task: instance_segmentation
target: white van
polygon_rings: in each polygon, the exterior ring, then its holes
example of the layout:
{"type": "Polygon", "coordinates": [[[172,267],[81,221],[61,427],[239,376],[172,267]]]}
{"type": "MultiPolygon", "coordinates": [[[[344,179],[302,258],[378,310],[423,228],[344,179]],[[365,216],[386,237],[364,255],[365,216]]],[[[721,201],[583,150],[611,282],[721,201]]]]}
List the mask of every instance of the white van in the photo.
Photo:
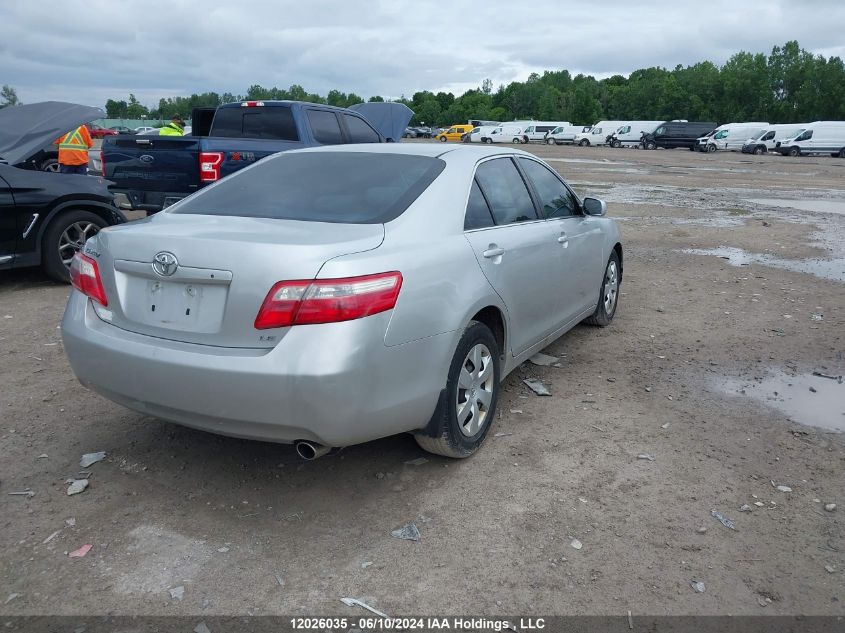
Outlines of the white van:
{"type": "Polygon", "coordinates": [[[759,134],[762,130],[770,125],[768,122],[736,122],[724,124],[718,127],[709,135],[697,139],[696,149],[703,152],[713,152],[720,150],[740,151],[749,137],[759,134]]]}
{"type": "Polygon", "coordinates": [[[562,121],[557,122],[543,121],[535,121],[526,126],[523,133],[523,143],[527,143],[533,141],[537,141],[544,142],[549,133],[558,127],[571,125],[570,122],[562,121]]]}
{"type": "Polygon", "coordinates": [[[548,133],[545,139],[547,144],[551,145],[554,144],[558,145],[574,143],[575,136],[582,133],[589,132],[591,126],[562,125],[555,128],[548,133]]]}
{"type": "Polygon", "coordinates": [[[783,138],[776,141],[775,150],[784,155],[795,156],[811,154],[829,154],[834,157],[845,158],[845,121],[816,121],[805,126],[803,132],[791,138],[783,138]]]}
{"type": "Polygon", "coordinates": [[[784,138],[793,138],[800,135],[805,129],[808,124],[774,124],[766,127],[757,134],[746,140],[742,148],[742,153],[755,154],[763,154],[774,150],[777,140],[784,138]]]}
{"type": "Polygon", "coordinates": [[[626,145],[639,145],[643,134],[651,133],[666,120],[658,121],[630,121],[619,127],[612,135],[610,146],[616,148],[626,145]]]}
{"type": "Polygon", "coordinates": [[[520,125],[514,125],[509,123],[498,126],[486,134],[481,136],[481,141],[485,143],[511,143],[518,144],[522,142],[522,137],[524,128],[520,125]]]}
{"type": "Polygon", "coordinates": [[[494,126],[481,126],[473,128],[469,136],[469,142],[473,143],[482,142],[482,138],[492,132],[498,125],[494,126]]]}
{"type": "Polygon", "coordinates": [[[580,146],[599,145],[603,145],[607,143],[607,138],[621,126],[627,123],[626,121],[601,121],[592,126],[590,132],[576,134],[574,143],[580,146]]]}

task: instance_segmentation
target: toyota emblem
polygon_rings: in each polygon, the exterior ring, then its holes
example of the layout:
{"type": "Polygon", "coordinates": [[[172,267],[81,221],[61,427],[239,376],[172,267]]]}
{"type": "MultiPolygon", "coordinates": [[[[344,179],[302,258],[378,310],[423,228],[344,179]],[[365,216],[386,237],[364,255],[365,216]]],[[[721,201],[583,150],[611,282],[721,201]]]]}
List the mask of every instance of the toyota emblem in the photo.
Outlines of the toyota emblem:
{"type": "Polygon", "coordinates": [[[174,274],[178,267],[178,260],[171,252],[159,252],[154,257],[152,265],[155,272],[162,276],[170,276],[174,274]]]}

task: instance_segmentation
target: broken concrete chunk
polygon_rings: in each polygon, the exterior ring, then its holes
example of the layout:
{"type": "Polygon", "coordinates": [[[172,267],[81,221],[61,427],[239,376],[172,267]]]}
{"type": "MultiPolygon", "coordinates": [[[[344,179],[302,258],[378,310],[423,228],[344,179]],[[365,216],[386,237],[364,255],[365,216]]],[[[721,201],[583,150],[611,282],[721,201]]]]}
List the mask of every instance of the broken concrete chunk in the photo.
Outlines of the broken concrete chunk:
{"type": "Polygon", "coordinates": [[[561,366],[560,362],[558,357],[553,356],[541,353],[538,353],[529,358],[529,361],[533,364],[539,366],[561,366]]]}
{"type": "Polygon", "coordinates": [[[184,586],[179,586],[169,589],[170,598],[182,601],[184,594],[184,590],[185,590],[184,586]]]}
{"type": "Polygon", "coordinates": [[[88,479],[70,479],[66,482],[70,484],[67,490],[67,495],[70,496],[81,493],[88,487],[89,483],[88,479]]]}
{"type": "Polygon", "coordinates": [[[92,465],[102,460],[106,457],[106,452],[102,451],[97,452],[85,454],[81,457],[80,462],[80,467],[87,468],[92,465]]]}
{"type": "Polygon", "coordinates": [[[691,580],[690,585],[696,593],[704,593],[706,589],[704,582],[695,580],[691,580]]]}
{"type": "Polygon", "coordinates": [[[415,523],[411,523],[407,525],[391,531],[391,536],[398,539],[406,540],[419,541],[421,538],[421,534],[415,523]]]}
{"type": "Polygon", "coordinates": [[[536,379],[526,379],[522,381],[536,394],[540,396],[551,396],[550,392],[544,384],[540,381],[536,379]]]}

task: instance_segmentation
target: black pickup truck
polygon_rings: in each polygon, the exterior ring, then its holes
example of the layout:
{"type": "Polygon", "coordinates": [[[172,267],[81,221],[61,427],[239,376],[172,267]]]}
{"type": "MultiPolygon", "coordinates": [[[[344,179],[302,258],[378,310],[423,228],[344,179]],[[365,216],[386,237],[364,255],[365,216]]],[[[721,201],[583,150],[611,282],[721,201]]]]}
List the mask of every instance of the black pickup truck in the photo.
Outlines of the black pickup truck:
{"type": "Polygon", "coordinates": [[[190,136],[128,135],[111,136],[104,139],[101,152],[104,176],[115,183],[112,189],[121,208],[154,213],[199,189],[274,153],[318,145],[399,141],[414,112],[400,103],[374,103],[358,104],[348,109],[295,101],[245,101],[223,105],[215,109],[199,108],[192,113],[192,132],[190,136]]]}

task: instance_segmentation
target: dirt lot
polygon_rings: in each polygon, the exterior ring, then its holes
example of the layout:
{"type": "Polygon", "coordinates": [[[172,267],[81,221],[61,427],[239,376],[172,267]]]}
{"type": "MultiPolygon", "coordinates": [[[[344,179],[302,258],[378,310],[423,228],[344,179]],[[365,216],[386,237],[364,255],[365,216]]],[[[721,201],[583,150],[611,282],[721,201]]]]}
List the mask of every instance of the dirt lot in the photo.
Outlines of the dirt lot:
{"type": "Polygon", "coordinates": [[[36,271],[0,272],[0,612],[7,614],[364,614],[339,602],[345,595],[358,598],[390,614],[586,614],[845,614],[845,435],[845,384],[812,373],[845,375],[845,160],[537,146],[530,149],[550,161],[581,193],[604,197],[621,225],[626,251],[621,305],[610,328],[578,327],[545,351],[561,358],[562,367],[523,366],[507,379],[494,430],[480,454],[461,462],[430,456],[419,466],[405,463],[424,455],[409,435],[353,447],[310,463],[299,461],[291,447],[224,438],[171,425],[123,409],[81,388],[68,368],[57,328],[68,292],[36,271]],[[104,450],[107,458],[91,467],[89,489],[68,497],[66,479],[77,475],[81,454],[104,450]],[[396,540],[389,532],[414,520],[423,535],[419,542],[396,540]],[[520,382],[530,376],[542,378],[554,395],[538,398],[520,382]],[[736,523],[733,531],[710,515],[713,508],[736,523]],[[84,543],[94,546],[84,558],[67,557],[84,543]],[[752,199],[792,200],[784,208],[752,199]],[[176,586],[185,588],[182,600],[169,595],[176,586]],[[705,593],[694,592],[692,580],[705,583],[705,593]],[[8,493],[32,489],[32,498],[8,493]]]}

